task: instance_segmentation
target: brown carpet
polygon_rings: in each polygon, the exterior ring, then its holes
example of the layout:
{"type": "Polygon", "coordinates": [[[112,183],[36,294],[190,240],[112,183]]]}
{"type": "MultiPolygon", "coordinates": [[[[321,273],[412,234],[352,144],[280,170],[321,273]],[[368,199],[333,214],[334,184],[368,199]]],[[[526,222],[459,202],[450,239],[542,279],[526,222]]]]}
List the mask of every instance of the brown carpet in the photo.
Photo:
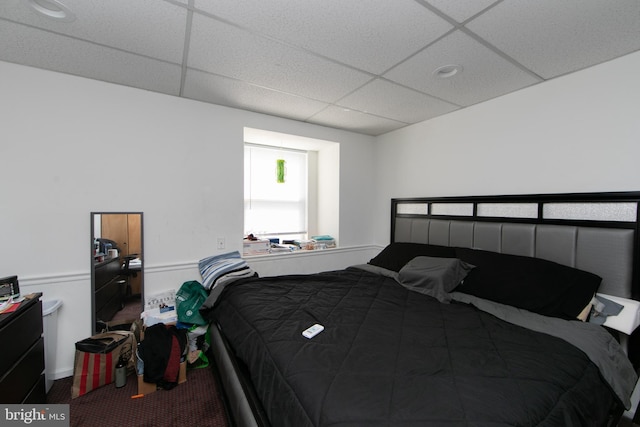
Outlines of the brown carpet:
{"type": "Polygon", "coordinates": [[[177,426],[190,427],[229,427],[224,406],[212,367],[187,370],[187,382],[179,385],[171,390],[158,390],[141,398],[134,399],[130,397],[137,394],[137,377],[133,374],[128,376],[126,386],[117,389],[113,383],[97,389],[75,399],[71,399],[72,376],[55,381],[47,396],[47,404],[70,404],[70,425],[80,427],[88,426],[93,427],[170,427],[177,426]]]}

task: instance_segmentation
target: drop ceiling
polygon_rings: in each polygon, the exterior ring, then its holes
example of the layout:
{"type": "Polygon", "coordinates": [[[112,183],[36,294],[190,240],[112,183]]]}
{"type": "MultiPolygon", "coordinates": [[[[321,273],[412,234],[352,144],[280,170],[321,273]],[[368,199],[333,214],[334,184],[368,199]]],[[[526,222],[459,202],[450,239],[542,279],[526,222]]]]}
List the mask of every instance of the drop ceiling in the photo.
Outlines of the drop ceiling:
{"type": "Polygon", "coordinates": [[[171,0],[0,0],[0,60],[41,68],[167,94],[372,135],[378,135],[454,111],[640,50],[640,1],[632,0],[171,0]],[[447,79],[434,74],[437,67],[459,65],[459,71],[447,79]],[[35,11],[43,8],[61,16],[66,9],[66,19],[53,19],[35,11]]]}

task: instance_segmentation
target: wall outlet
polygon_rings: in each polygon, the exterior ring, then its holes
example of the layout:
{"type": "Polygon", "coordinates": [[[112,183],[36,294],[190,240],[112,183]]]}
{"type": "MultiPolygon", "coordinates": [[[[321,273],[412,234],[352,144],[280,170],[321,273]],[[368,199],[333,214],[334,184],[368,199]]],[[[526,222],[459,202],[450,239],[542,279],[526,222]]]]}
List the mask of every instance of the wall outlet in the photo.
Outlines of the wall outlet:
{"type": "Polygon", "coordinates": [[[217,240],[217,249],[225,249],[225,238],[223,237],[218,237],[217,240]]]}

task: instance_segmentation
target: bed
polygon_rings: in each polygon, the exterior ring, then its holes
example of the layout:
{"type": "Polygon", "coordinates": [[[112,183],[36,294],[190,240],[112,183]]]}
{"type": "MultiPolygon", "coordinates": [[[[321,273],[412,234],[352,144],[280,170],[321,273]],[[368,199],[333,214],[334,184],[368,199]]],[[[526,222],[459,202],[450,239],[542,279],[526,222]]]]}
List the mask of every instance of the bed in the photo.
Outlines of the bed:
{"type": "Polygon", "coordinates": [[[318,274],[258,278],[240,258],[231,257],[212,275],[201,265],[204,280],[211,293],[201,312],[211,320],[214,357],[235,426],[513,426],[615,426],[625,409],[631,408],[631,394],[636,383],[634,339],[628,339],[637,325],[634,302],[638,295],[638,208],[640,193],[573,194],[392,199],[390,244],[366,264],[318,274]],[[310,339],[301,333],[316,323],[325,328],[310,339]],[[619,316],[612,312],[617,303],[622,303],[619,316]],[[620,323],[622,312],[633,315],[620,323]]]}

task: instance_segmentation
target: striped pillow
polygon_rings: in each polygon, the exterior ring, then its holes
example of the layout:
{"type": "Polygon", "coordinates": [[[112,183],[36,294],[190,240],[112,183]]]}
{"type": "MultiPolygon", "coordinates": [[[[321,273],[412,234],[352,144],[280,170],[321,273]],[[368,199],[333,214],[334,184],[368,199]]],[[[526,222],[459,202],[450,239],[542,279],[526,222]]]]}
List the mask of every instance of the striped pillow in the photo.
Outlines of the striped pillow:
{"type": "Polygon", "coordinates": [[[255,273],[241,257],[238,251],[231,252],[206,258],[199,261],[199,269],[203,280],[202,285],[209,291],[219,286],[219,293],[225,285],[233,281],[242,278],[255,276],[255,273]]]}

